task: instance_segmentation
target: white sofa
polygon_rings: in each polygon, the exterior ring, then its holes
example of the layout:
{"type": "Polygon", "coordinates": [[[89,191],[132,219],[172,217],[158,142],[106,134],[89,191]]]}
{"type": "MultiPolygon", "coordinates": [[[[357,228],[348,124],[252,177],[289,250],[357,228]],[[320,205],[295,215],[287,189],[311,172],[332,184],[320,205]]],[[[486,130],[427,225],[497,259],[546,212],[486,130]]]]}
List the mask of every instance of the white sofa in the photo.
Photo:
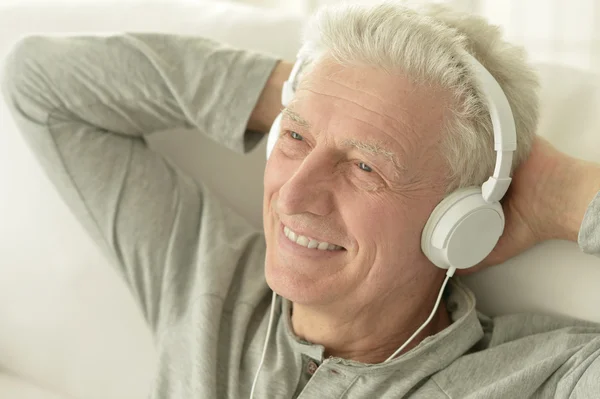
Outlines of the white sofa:
{"type": "MultiPolygon", "coordinates": [[[[154,364],[152,339],[124,285],[84,233],[52,188],[13,126],[4,104],[0,104],[0,398],[35,399],[83,398],[90,399],[129,399],[145,397],[154,364]]],[[[298,47],[302,18],[221,2],[145,4],[130,2],[105,5],[20,6],[0,7],[0,59],[19,36],[34,32],[61,33],[103,33],[128,30],[174,32],[207,36],[239,46],[270,52],[292,60],[298,47]]],[[[475,290],[481,309],[491,315],[519,311],[539,311],[567,314],[600,322],[600,260],[580,253],[574,243],[550,242],[539,246],[506,264],[468,278],[467,283],[475,290]]],[[[599,80],[595,75],[562,67],[544,65],[539,67],[543,77],[543,120],[540,132],[565,151],[589,159],[600,161],[600,126],[595,115],[600,111],[599,80]]],[[[152,145],[167,156],[171,157],[190,173],[212,186],[223,198],[257,225],[261,223],[262,170],[264,166],[264,144],[249,156],[242,157],[221,148],[204,138],[178,132],[178,140],[168,142],[158,134],[152,145]],[[240,191],[247,193],[242,200],[233,193],[240,191]]]]}

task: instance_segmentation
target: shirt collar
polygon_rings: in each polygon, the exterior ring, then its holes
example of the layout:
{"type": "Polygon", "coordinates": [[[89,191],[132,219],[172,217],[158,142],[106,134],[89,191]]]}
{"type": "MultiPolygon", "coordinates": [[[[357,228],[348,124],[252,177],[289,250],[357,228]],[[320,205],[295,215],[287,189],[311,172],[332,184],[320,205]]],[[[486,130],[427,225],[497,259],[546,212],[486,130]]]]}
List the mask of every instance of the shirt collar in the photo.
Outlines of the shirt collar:
{"type": "MultiPolygon", "coordinates": [[[[446,304],[452,320],[452,324],[436,334],[426,338],[415,347],[387,363],[369,364],[338,358],[332,358],[328,360],[336,363],[348,373],[359,374],[367,374],[379,372],[400,372],[406,375],[406,373],[425,372],[430,375],[444,368],[467,352],[483,337],[483,330],[477,316],[475,305],[476,301],[473,292],[462,283],[458,277],[454,277],[450,282],[452,289],[446,304]]],[[[293,331],[291,323],[291,302],[282,297],[281,303],[282,319],[279,324],[284,330],[281,336],[296,353],[308,356],[320,362],[324,360],[324,346],[312,344],[297,337],[293,331]]]]}

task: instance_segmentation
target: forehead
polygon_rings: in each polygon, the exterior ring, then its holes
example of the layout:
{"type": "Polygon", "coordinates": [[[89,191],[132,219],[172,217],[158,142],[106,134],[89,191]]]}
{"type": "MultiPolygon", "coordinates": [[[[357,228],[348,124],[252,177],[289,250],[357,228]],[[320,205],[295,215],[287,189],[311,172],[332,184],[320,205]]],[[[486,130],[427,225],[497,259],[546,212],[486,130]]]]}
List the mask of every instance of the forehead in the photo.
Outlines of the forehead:
{"type": "Polygon", "coordinates": [[[447,96],[445,92],[432,86],[419,85],[400,73],[392,74],[378,68],[363,66],[345,66],[326,60],[320,62],[311,69],[300,83],[294,100],[289,107],[293,112],[293,121],[311,129],[315,135],[325,131],[329,134],[350,136],[354,139],[368,139],[388,146],[390,151],[412,154],[438,142],[440,138],[447,106],[447,96]]]}

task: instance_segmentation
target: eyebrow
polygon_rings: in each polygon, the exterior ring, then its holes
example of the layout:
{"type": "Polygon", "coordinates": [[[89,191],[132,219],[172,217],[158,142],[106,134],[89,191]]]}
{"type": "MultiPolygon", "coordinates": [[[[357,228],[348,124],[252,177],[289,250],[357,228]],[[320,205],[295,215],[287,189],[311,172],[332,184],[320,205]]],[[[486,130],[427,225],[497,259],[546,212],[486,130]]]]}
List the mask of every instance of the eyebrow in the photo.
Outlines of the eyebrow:
{"type": "Polygon", "coordinates": [[[385,158],[393,164],[394,168],[394,172],[399,175],[403,172],[406,171],[406,167],[400,164],[396,156],[393,152],[386,149],[377,143],[375,142],[369,142],[361,141],[353,139],[345,139],[342,144],[346,147],[350,147],[355,148],[362,152],[372,155],[381,156],[385,158]]]}
{"type": "MultiPolygon", "coordinates": [[[[348,147],[357,149],[362,152],[370,155],[381,156],[385,158],[392,163],[394,167],[394,171],[398,176],[407,170],[406,167],[399,162],[396,156],[393,152],[386,149],[377,142],[370,142],[353,139],[345,139],[342,143],[344,147],[348,147]]],[[[302,127],[309,129],[312,127],[309,122],[298,114],[287,107],[282,110],[283,114],[302,127]]]]}
{"type": "Polygon", "coordinates": [[[283,114],[296,123],[301,126],[305,128],[310,129],[311,126],[310,123],[303,118],[298,114],[286,107],[282,111],[283,114]]]}

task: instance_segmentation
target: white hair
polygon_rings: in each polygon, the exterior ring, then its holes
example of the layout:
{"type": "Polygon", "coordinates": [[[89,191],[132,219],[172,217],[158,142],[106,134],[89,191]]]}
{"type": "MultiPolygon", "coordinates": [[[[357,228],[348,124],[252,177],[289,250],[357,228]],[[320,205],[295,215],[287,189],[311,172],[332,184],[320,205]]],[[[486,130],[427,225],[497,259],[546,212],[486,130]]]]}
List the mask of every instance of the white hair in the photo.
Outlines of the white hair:
{"type": "Polygon", "coordinates": [[[341,4],[320,8],[306,26],[300,56],[307,59],[303,74],[321,59],[329,58],[342,65],[367,65],[402,73],[419,83],[437,85],[451,94],[450,115],[444,127],[440,150],[449,167],[447,193],[459,188],[482,184],[492,173],[495,162],[493,131],[486,104],[475,85],[475,78],[464,59],[466,51],[476,58],[497,80],[508,98],[515,120],[517,136],[517,150],[514,155],[513,170],[529,155],[538,119],[537,75],[526,63],[524,50],[501,39],[501,30],[481,17],[452,10],[440,4],[429,4],[416,9],[407,7],[399,2],[389,1],[373,5],[361,4],[341,4]]]}

